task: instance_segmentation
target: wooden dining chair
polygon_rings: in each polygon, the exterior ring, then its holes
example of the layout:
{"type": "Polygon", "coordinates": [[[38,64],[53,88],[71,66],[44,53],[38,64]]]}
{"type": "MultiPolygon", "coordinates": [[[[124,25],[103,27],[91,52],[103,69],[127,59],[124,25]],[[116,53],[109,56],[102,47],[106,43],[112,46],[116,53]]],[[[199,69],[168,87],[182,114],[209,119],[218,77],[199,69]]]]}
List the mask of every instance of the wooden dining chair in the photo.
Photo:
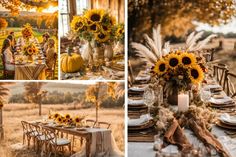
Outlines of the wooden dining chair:
{"type": "Polygon", "coordinates": [[[134,75],[132,67],[130,61],[128,61],[128,80],[129,86],[132,86],[134,82],[135,78],[134,80],[134,75]]]}
{"type": "Polygon", "coordinates": [[[21,121],[22,126],[23,130],[23,146],[25,143],[25,138],[27,138],[27,142],[29,142],[27,144],[29,148],[31,138],[30,134],[31,132],[29,128],[29,126],[28,122],[24,121],[21,121]]]}
{"type": "Polygon", "coordinates": [[[92,128],[94,128],[96,124],[96,121],[91,119],[87,119],[86,121],[86,125],[92,128]]]}
{"type": "Polygon", "coordinates": [[[222,89],[225,90],[225,84],[226,74],[228,70],[227,66],[224,64],[220,63],[218,64],[213,66],[213,75],[216,79],[216,80],[219,84],[220,85],[224,88],[222,89]]]}
{"type": "Polygon", "coordinates": [[[98,127],[100,128],[104,128],[109,129],[111,125],[110,123],[106,122],[98,122],[98,127]]]}
{"type": "Polygon", "coordinates": [[[29,123],[28,122],[30,133],[29,135],[30,139],[33,139],[33,147],[35,151],[37,147],[38,150],[37,146],[37,141],[38,143],[37,139],[38,141],[38,136],[41,136],[43,134],[40,132],[40,128],[37,124],[29,123]]]}
{"type": "Polygon", "coordinates": [[[16,71],[11,70],[7,70],[6,67],[6,63],[4,54],[3,52],[1,56],[3,68],[3,73],[4,79],[6,79],[10,76],[14,76],[15,72],[16,71]]]}
{"type": "Polygon", "coordinates": [[[235,91],[236,83],[236,74],[230,73],[232,72],[227,72],[226,75],[226,79],[225,83],[226,91],[227,95],[233,98],[235,98],[236,96],[236,89],[235,91]]]}
{"type": "Polygon", "coordinates": [[[47,139],[50,139],[47,142],[47,144],[49,147],[50,154],[49,155],[54,152],[54,156],[56,157],[60,150],[64,155],[64,147],[68,147],[70,154],[71,155],[72,150],[71,143],[68,139],[62,138],[58,138],[55,130],[51,128],[45,127],[43,127],[44,131],[44,135],[45,135],[47,139]]]}

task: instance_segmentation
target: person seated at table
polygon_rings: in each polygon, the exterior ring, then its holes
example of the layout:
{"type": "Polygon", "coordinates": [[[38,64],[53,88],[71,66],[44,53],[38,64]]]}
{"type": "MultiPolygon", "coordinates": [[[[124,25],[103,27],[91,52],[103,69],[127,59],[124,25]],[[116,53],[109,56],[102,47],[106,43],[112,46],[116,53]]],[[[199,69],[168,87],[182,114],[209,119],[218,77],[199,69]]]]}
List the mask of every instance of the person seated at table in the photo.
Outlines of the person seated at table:
{"type": "Polygon", "coordinates": [[[7,36],[7,39],[9,39],[11,43],[11,52],[14,53],[15,49],[15,45],[14,38],[11,34],[7,36]]]}
{"type": "Polygon", "coordinates": [[[8,70],[13,71],[15,70],[15,66],[12,52],[11,51],[11,42],[8,38],[4,40],[2,48],[2,52],[5,62],[5,69],[8,70]]]}
{"type": "Polygon", "coordinates": [[[51,37],[48,41],[48,47],[46,51],[46,63],[49,69],[52,69],[54,65],[55,61],[56,58],[54,57],[56,56],[55,49],[55,42],[51,37]]]}
{"type": "Polygon", "coordinates": [[[45,33],[44,33],[42,37],[43,37],[43,40],[40,44],[44,53],[45,53],[48,47],[48,39],[49,41],[50,36],[48,32],[47,32],[45,33]]]}

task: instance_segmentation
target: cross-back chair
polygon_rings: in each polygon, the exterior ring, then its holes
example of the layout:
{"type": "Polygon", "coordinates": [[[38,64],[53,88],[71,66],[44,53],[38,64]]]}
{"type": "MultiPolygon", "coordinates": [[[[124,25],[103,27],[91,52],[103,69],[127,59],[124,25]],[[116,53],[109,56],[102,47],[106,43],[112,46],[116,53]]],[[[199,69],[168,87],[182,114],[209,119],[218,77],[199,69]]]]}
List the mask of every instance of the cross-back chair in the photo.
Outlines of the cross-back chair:
{"type": "Polygon", "coordinates": [[[226,65],[224,64],[219,63],[218,65],[214,65],[213,68],[213,74],[216,79],[216,80],[219,84],[220,85],[224,88],[222,89],[225,89],[225,84],[226,74],[228,71],[228,69],[226,65]]]}
{"type": "Polygon", "coordinates": [[[233,98],[236,98],[236,89],[235,91],[236,83],[236,74],[229,72],[227,72],[226,75],[226,80],[225,84],[226,90],[227,95],[233,98]]]}
{"type": "Polygon", "coordinates": [[[56,61],[57,63],[57,54],[58,53],[54,52],[54,57],[53,58],[54,60],[52,61],[54,61],[52,69],[46,69],[46,73],[48,77],[49,76],[50,79],[54,80],[56,65],[57,67],[56,61]]]}
{"type": "Polygon", "coordinates": [[[104,128],[109,129],[111,125],[110,123],[106,122],[98,122],[98,127],[100,128],[104,128]]]}
{"type": "Polygon", "coordinates": [[[87,119],[86,121],[86,125],[92,128],[94,128],[96,124],[96,121],[91,119],[87,119]]]}
{"type": "Polygon", "coordinates": [[[6,63],[4,53],[2,53],[1,56],[3,68],[3,71],[4,79],[7,79],[9,75],[12,76],[14,76],[15,72],[16,71],[11,70],[7,70],[6,67],[6,63]]]}

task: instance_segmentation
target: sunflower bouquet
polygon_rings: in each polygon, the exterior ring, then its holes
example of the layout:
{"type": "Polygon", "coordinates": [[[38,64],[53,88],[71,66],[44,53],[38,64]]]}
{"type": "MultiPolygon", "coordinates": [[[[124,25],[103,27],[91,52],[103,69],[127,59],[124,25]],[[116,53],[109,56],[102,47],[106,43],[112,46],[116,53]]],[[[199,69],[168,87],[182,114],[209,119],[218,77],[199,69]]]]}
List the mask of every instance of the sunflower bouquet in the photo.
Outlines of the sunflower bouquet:
{"type": "Polygon", "coordinates": [[[24,55],[29,56],[31,56],[38,53],[39,51],[37,47],[36,48],[35,44],[31,43],[31,44],[24,46],[23,51],[24,55]]]}
{"type": "Polygon", "coordinates": [[[115,39],[114,29],[116,25],[116,20],[114,16],[113,16],[107,11],[103,9],[93,9],[89,10],[85,10],[81,16],[74,16],[72,21],[71,24],[72,31],[78,35],[81,38],[90,42],[94,40],[96,44],[98,44],[108,43],[115,39]]]}
{"type": "Polygon", "coordinates": [[[115,37],[116,41],[120,41],[123,42],[124,40],[125,31],[124,30],[124,24],[119,24],[115,27],[115,31],[114,34],[115,32],[115,37]]]}
{"type": "Polygon", "coordinates": [[[67,114],[63,115],[59,113],[55,113],[53,114],[48,116],[48,119],[52,119],[54,122],[62,125],[71,126],[81,126],[83,123],[83,119],[84,121],[85,116],[74,116],[74,117],[69,114],[67,114]]]}
{"type": "Polygon", "coordinates": [[[186,90],[192,87],[191,86],[191,85],[196,84],[198,84],[202,82],[204,78],[204,73],[206,72],[206,68],[203,63],[202,58],[197,56],[192,52],[186,52],[184,51],[178,50],[176,51],[170,52],[169,54],[164,56],[156,61],[156,63],[153,67],[152,71],[157,78],[166,82],[172,82],[175,86],[176,87],[181,90],[186,90]]]}
{"type": "Polygon", "coordinates": [[[31,25],[28,23],[24,25],[22,31],[21,32],[24,39],[30,39],[32,37],[33,33],[33,31],[31,25]]]}

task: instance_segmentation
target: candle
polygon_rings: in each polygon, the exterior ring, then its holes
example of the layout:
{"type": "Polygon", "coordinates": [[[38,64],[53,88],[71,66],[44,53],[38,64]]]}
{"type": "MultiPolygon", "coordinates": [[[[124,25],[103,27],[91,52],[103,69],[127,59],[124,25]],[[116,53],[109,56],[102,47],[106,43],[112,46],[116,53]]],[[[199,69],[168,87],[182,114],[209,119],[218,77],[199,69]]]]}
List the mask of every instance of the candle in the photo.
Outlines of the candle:
{"type": "Polygon", "coordinates": [[[189,97],[188,93],[182,93],[178,95],[178,111],[183,112],[187,111],[189,107],[189,97]]]}

